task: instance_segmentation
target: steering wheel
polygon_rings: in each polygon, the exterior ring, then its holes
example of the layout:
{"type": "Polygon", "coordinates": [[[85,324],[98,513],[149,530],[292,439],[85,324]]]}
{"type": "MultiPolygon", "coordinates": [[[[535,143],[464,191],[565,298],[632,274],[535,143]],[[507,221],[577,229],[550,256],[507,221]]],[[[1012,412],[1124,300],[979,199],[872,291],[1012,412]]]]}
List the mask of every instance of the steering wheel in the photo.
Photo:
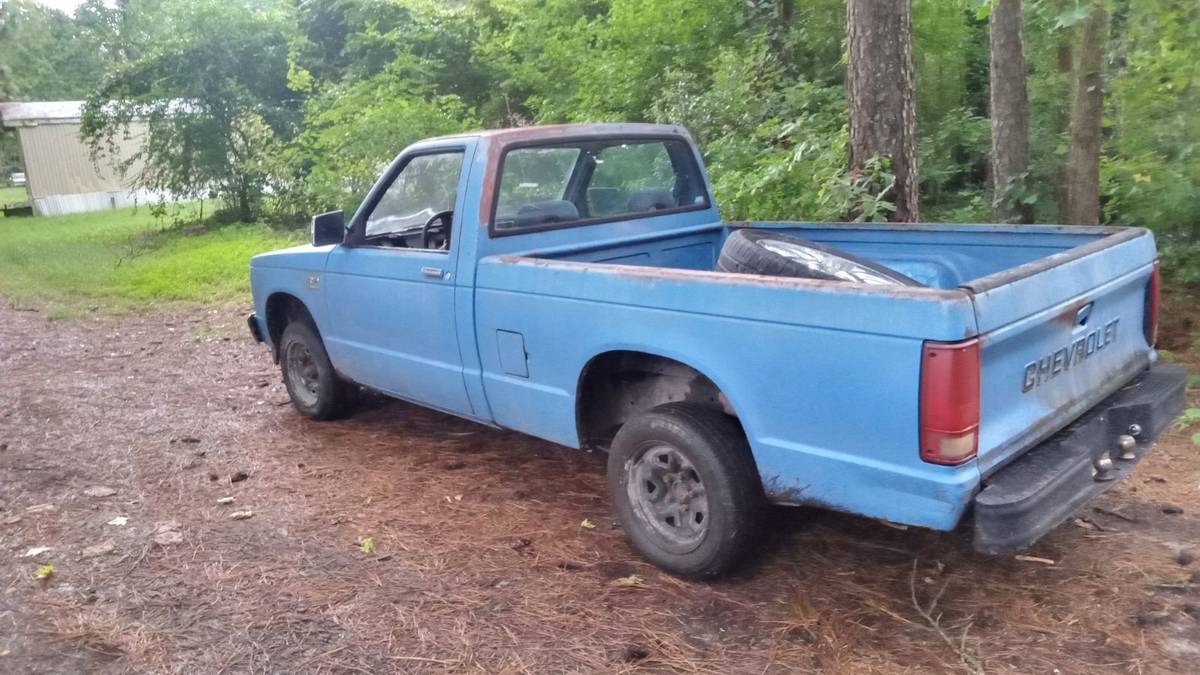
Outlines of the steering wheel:
{"type": "Polygon", "coordinates": [[[426,221],[422,228],[421,235],[421,240],[422,248],[429,249],[443,250],[448,249],[453,210],[445,210],[435,214],[426,221]],[[435,247],[431,245],[432,241],[432,236],[440,235],[442,238],[441,245],[435,247]],[[434,223],[441,220],[441,226],[435,226],[434,223]]]}

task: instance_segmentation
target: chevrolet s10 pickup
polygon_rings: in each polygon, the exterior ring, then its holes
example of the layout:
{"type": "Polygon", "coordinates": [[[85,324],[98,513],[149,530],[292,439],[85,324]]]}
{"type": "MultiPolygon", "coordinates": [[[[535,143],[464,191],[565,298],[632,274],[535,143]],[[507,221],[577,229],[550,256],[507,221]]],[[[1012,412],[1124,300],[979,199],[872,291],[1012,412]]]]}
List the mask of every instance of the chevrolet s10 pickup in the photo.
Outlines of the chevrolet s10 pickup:
{"type": "Polygon", "coordinates": [[[249,331],[271,349],[296,410],[318,420],[346,414],[359,387],[567,446],[606,451],[613,508],[635,550],[674,575],[705,578],[722,573],[753,549],[766,503],[818,506],[935,530],[971,529],[975,548],[995,555],[1025,548],[1131,471],[1183,407],[1186,376],[1180,367],[1158,363],[1154,346],[1160,306],[1156,241],[1146,228],[722,221],[698,151],[685,129],[663,125],[593,124],[483,131],[422,141],[398,154],[348,223],[339,211],[313,218],[312,244],[258,255],[250,261],[255,310],[249,331]]]}

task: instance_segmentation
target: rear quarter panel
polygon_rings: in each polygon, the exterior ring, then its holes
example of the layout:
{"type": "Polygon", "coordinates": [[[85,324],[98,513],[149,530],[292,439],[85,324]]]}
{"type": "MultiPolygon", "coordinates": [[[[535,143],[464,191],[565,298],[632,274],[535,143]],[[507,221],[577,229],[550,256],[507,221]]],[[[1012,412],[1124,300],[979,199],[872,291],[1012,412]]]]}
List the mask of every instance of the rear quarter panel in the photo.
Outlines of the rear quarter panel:
{"type": "Polygon", "coordinates": [[[580,373],[593,357],[612,350],[641,351],[674,359],[705,373],[727,395],[746,431],[764,484],[775,501],[819,505],[912,524],[945,529],[954,527],[980,477],[973,463],[951,468],[924,464],[918,458],[917,438],[920,349],[923,339],[957,340],[974,333],[975,321],[969,297],[962,292],[919,289],[891,292],[845,284],[685,270],[500,256],[482,259],[477,271],[476,328],[485,389],[496,423],[577,448],[576,399],[580,373]],[[528,377],[506,374],[500,360],[497,331],[523,335],[528,363],[528,377]]]}

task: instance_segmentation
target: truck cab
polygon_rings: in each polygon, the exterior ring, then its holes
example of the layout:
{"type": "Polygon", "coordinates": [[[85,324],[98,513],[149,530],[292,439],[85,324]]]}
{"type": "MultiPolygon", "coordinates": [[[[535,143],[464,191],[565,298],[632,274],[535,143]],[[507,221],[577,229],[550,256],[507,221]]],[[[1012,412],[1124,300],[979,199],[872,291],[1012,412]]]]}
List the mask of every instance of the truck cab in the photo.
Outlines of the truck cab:
{"type": "Polygon", "coordinates": [[[682,576],[707,577],[727,571],[752,547],[766,502],[815,505],[939,530],[971,524],[977,549],[996,554],[1026,547],[1133,468],[1183,406],[1183,370],[1156,362],[1158,275],[1153,235],[1142,228],[722,221],[699,152],[684,128],[662,125],[594,123],[487,131],[425,140],[401,151],[348,221],[339,211],[314,217],[312,244],[255,256],[250,265],[256,312],[248,319],[252,334],[271,348],[297,411],[320,420],[346,415],[360,386],[485,424],[517,430],[564,445],[607,451],[614,508],[635,549],[659,566],[682,576]]]}

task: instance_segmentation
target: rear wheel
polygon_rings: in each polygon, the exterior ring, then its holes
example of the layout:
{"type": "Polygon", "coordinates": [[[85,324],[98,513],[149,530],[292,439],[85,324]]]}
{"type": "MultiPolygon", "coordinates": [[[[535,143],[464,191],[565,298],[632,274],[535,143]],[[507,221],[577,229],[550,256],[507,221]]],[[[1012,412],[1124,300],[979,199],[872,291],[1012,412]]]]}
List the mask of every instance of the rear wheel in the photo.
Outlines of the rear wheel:
{"type": "Polygon", "coordinates": [[[608,477],[617,515],[633,547],[652,563],[670,573],[693,578],[713,577],[727,571],[738,563],[753,544],[764,499],[758,476],[745,437],[732,419],[721,412],[693,404],[673,403],[659,406],[627,422],[615,436],[608,460],[608,477]]]}
{"type": "Polygon", "coordinates": [[[293,321],[286,326],[280,339],[279,358],[283,379],[293,405],[298,412],[313,419],[326,420],[340,416],[347,410],[351,397],[350,386],[337,375],[329,359],[322,342],[315,329],[305,321],[293,321]]]}

